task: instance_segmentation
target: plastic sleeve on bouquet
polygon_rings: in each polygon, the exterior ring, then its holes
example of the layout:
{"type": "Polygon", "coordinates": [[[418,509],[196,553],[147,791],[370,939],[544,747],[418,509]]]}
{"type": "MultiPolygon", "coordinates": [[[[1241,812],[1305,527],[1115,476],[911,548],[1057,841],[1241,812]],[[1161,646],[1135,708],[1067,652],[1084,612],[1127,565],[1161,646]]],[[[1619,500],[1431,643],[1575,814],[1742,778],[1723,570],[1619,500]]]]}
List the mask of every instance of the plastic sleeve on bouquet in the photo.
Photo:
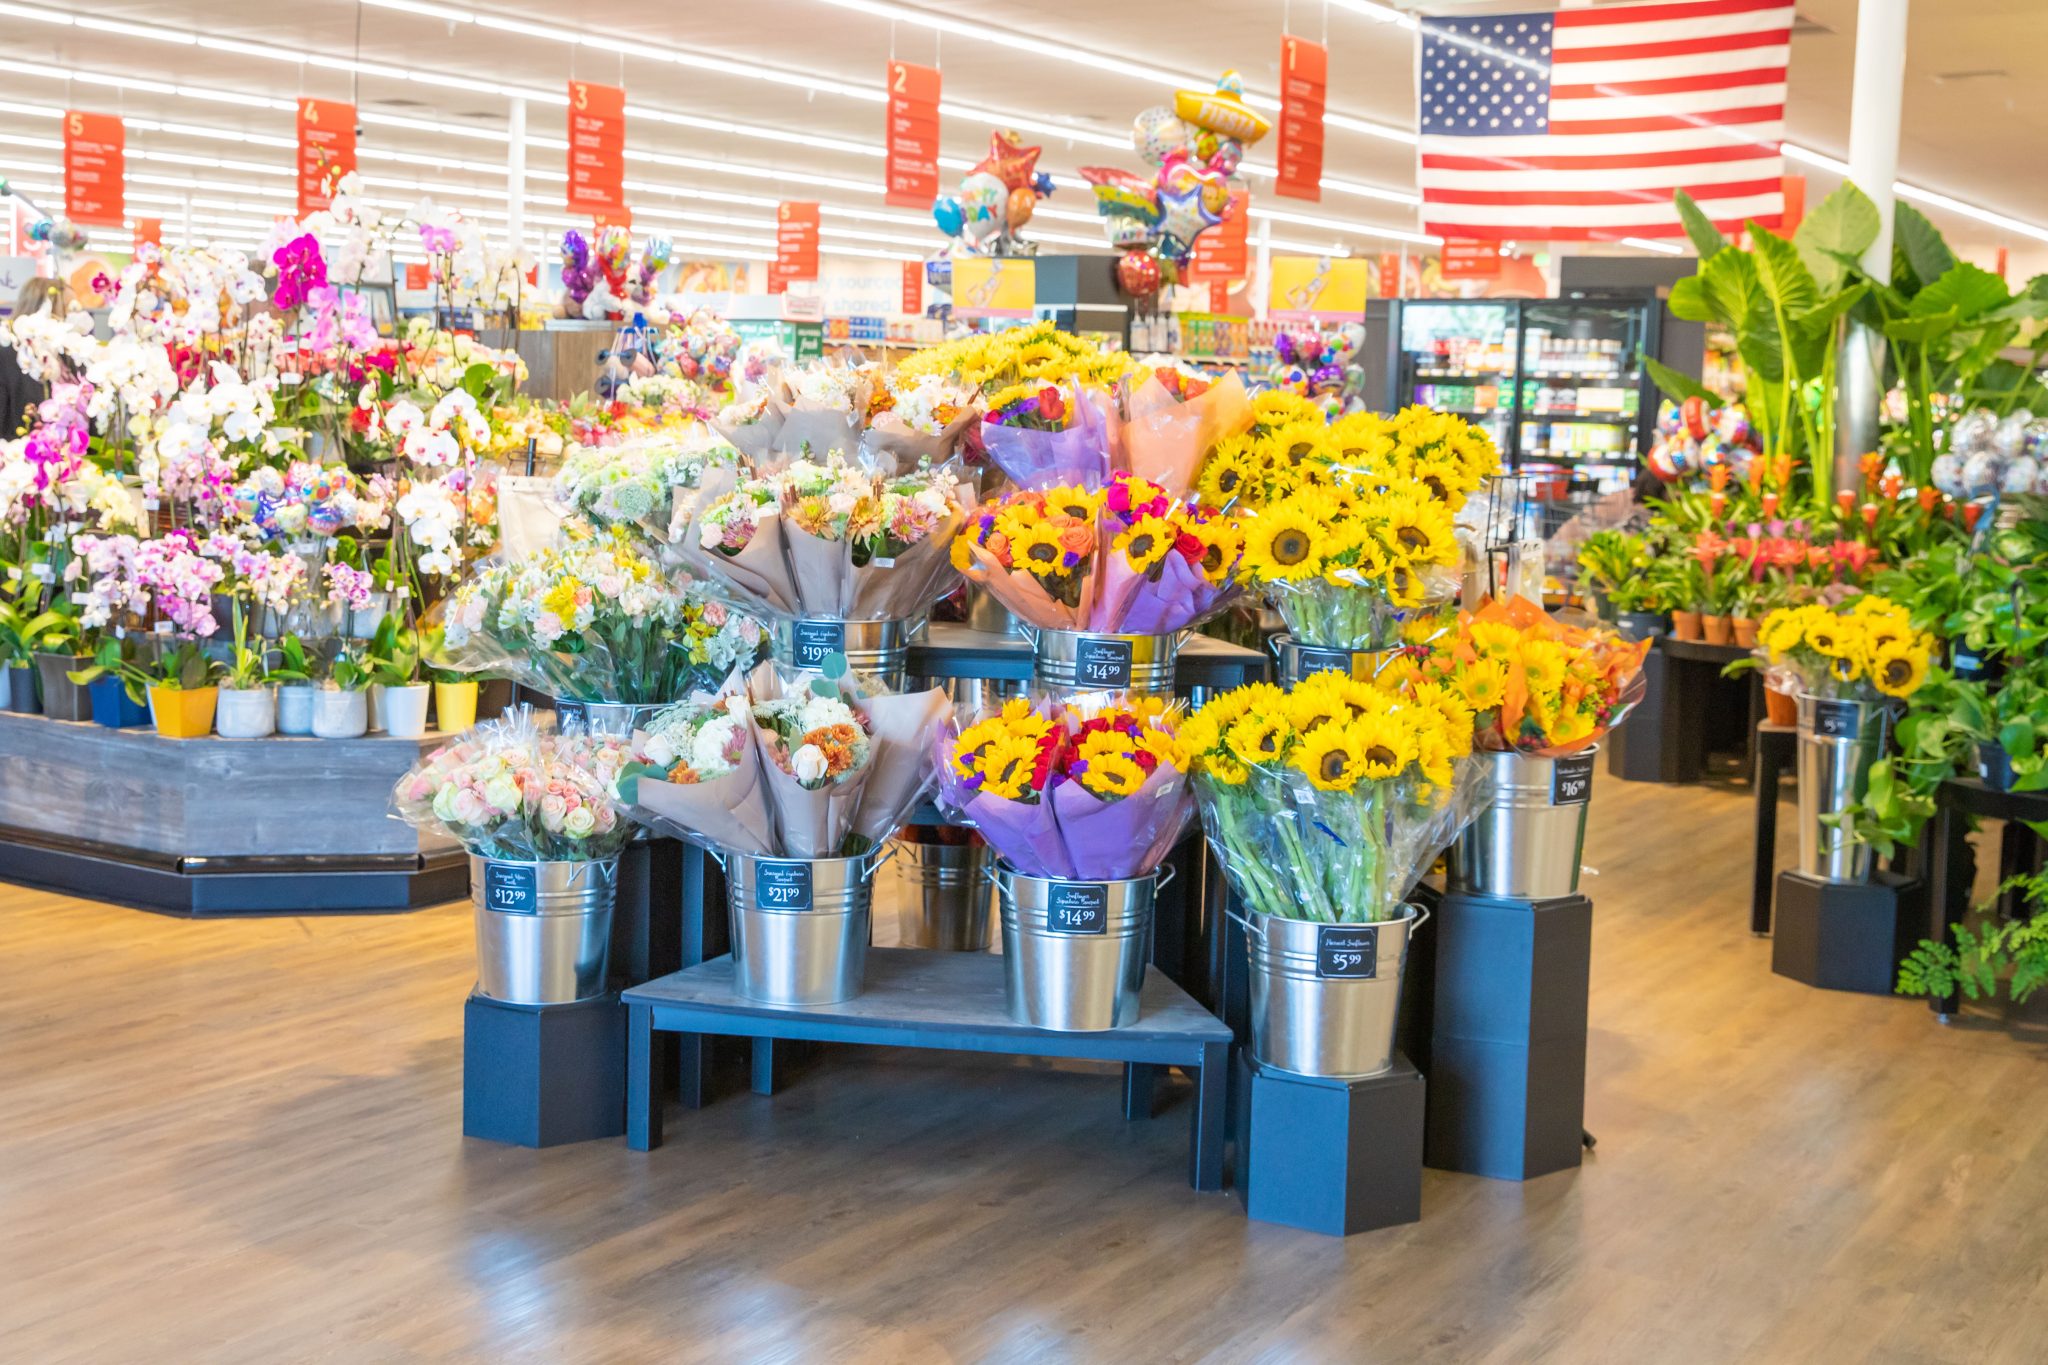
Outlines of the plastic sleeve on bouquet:
{"type": "Polygon", "coordinates": [[[1251,428],[1253,413],[1241,380],[1234,372],[1191,400],[1178,400],[1154,377],[1129,393],[1128,418],[1121,423],[1120,446],[1127,471],[1161,485],[1173,497],[1186,497],[1207,454],[1220,441],[1251,428]]]}
{"type": "Polygon", "coordinates": [[[989,459],[1017,485],[1027,490],[1042,490],[1059,486],[1077,486],[1093,491],[1108,482],[1111,472],[1109,422],[1096,395],[1069,389],[1066,397],[1078,413],[1073,425],[1061,431],[1046,431],[981,422],[981,438],[989,459]]]}
{"type": "Polygon", "coordinates": [[[1124,880],[1147,875],[1156,870],[1180,838],[1194,807],[1187,774],[1162,763],[1130,796],[1107,801],[1069,780],[1050,791],[1050,800],[1071,871],[1062,875],[1087,880],[1124,880]]]}
{"type": "Polygon", "coordinates": [[[1056,600],[1029,574],[1021,570],[1005,569],[995,557],[979,545],[968,545],[969,566],[962,572],[968,580],[986,589],[1003,606],[1027,626],[1037,629],[1073,630],[1080,628],[1077,610],[1056,600]]]}

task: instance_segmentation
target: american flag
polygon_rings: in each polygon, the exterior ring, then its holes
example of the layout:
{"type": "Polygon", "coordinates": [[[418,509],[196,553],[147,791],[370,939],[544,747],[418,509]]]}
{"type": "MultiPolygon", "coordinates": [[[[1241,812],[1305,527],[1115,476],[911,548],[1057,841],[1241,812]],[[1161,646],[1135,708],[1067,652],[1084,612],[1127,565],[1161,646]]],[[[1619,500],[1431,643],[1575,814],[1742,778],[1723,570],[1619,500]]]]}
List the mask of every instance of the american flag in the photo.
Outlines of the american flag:
{"type": "Polygon", "coordinates": [[[1423,20],[1418,80],[1420,122],[1419,173],[1425,230],[1451,239],[1558,239],[1671,238],[1682,234],[1672,192],[1683,188],[1726,230],[1751,219],[1775,228],[1783,217],[1783,134],[1793,5],[1782,0],[1676,0],[1560,11],[1423,20]]]}

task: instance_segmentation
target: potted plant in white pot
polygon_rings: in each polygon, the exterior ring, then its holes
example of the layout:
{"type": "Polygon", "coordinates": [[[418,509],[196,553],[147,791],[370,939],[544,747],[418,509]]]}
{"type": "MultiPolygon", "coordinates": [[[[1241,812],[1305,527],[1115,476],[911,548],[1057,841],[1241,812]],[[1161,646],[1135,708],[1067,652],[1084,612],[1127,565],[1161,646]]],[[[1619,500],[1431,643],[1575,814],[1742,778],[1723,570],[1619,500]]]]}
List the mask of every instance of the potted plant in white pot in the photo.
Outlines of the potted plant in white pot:
{"type": "Polygon", "coordinates": [[[373,638],[367,663],[371,674],[371,707],[379,727],[395,738],[418,739],[425,735],[431,686],[420,677],[422,664],[417,632],[406,626],[397,614],[386,614],[373,638]]]}
{"type": "Polygon", "coordinates": [[[313,704],[312,733],[322,739],[361,738],[368,730],[368,710],[367,691],[371,678],[368,667],[352,646],[345,644],[329,666],[327,677],[315,696],[313,704]]]}
{"type": "Polygon", "coordinates": [[[314,680],[315,660],[307,655],[302,641],[295,635],[285,635],[268,657],[267,677],[276,687],[276,730],[280,735],[303,736],[312,735],[315,701],[319,688],[314,680]]]}

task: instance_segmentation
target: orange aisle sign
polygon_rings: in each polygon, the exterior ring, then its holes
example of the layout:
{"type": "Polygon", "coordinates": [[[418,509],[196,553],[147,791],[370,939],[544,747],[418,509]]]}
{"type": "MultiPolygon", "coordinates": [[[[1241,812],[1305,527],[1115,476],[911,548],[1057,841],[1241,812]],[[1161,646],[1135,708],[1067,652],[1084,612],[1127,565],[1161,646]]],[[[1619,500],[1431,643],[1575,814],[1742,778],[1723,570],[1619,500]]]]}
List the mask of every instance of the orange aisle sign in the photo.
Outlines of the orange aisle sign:
{"type": "Polygon", "coordinates": [[[1806,178],[1802,175],[1786,175],[1781,178],[1783,198],[1783,211],[1779,228],[1780,235],[1789,236],[1795,232],[1804,216],[1806,193],[1806,178]]]}
{"type": "Polygon", "coordinates": [[[1382,298],[1393,298],[1401,295],[1400,258],[1396,253],[1381,253],[1378,259],[1378,295],[1382,298]]]}
{"type": "Polygon", "coordinates": [[[814,202],[782,202],[777,209],[776,256],[769,269],[769,293],[783,293],[791,280],[815,280],[819,273],[819,205],[814,202]]]}
{"type": "Polygon", "coordinates": [[[924,266],[923,261],[904,261],[902,265],[902,281],[901,312],[913,316],[922,316],[924,312],[923,294],[924,266]]]}
{"type": "Polygon", "coordinates": [[[885,201],[892,206],[929,210],[938,193],[940,71],[933,68],[892,60],[887,65],[886,190],[885,201]]]}
{"type": "Polygon", "coordinates": [[[1231,284],[1229,280],[1217,279],[1209,283],[1209,311],[1214,314],[1228,313],[1231,284]]]}
{"type": "Polygon", "coordinates": [[[330,207],[336,182],[356,170],[356,109],[353,103],[303,98],[298,101],[297,130],[297,208],[299,217],[330,207]]]}
{"type": "Polygon", "coordinates": [[[626,208],[623,195],[624,93],[623,88],[571,80],[568,84],[568,183],[567,206],[572,213],[617,214],[626,208]]]}
{"type": "Polygon", "coordinates": [[[405,287],[410,291],[424,291],[431,288],[431,278],[428,265],[424,263],[412,262],[405,265],[405,287]]]}
{"type": "Polygon", "coordinates": [[[1248,191],[1234,191],[1222,221],[1196,237],[1184,277],[1190,282],[1241,279],[1249,275],[1248,228],[1249,208],[1248,191]]]}
{"type": "Polygon", "coordinates": [[[1458,279],[1489,279],[1498,277],[1501,271],[1501,256],[1498,242],[1489,240],[1447,240],[1443,245],[1441,253],[1441,277],[1447,280],[1458,279]]]}
{"type": "Polygon", "coordinates": [[[1279,125],[1278,170],[1275,193],[1284,196],[1319,202],[1323,163],[1325,98],[1327,82],[1327,49],[1322,45],[1287,34],[1283,36],[1282,65],[1282,101],[1279,125]]]}
{"type": "Polygon", "coordinates": [[[63,149],[65,184],[65,216],[73,223],[90,226],[120,227],[125,219],[125,130],[121,118],[69,110],[65,115],[63,149]]]}
{"type": "Polygon", "coordinates": [[[162,220],[157,218],[142,218],[137,220],[134,239],[137,244],[145,243],[162,246],[162,220]]]}

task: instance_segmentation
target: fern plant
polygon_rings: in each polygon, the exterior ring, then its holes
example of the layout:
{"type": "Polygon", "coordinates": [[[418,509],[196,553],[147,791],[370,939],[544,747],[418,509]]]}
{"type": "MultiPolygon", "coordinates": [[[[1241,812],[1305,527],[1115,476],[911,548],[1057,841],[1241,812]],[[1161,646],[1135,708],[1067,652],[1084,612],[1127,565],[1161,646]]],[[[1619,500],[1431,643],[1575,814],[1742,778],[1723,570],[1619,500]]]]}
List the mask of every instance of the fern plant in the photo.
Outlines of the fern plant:
{"type": "Polygon", "coordinates": [[[2041,908],[2048,899],[2048,872],[2011,878],[2000,887],[2000,894],[2017,889],[2035,912],[2028,920],[1989,924],[1977,930],[1960,924],[1953,927],[1954,945],[1925,940],[1902,962],[1896,990],[1905,995],[1944,996],[1958,994],[1971,1001],[1995,998],[2002,979],[2013,1003],[2022,1003],[2048,982],[2048,911],[2041,908]]]}

